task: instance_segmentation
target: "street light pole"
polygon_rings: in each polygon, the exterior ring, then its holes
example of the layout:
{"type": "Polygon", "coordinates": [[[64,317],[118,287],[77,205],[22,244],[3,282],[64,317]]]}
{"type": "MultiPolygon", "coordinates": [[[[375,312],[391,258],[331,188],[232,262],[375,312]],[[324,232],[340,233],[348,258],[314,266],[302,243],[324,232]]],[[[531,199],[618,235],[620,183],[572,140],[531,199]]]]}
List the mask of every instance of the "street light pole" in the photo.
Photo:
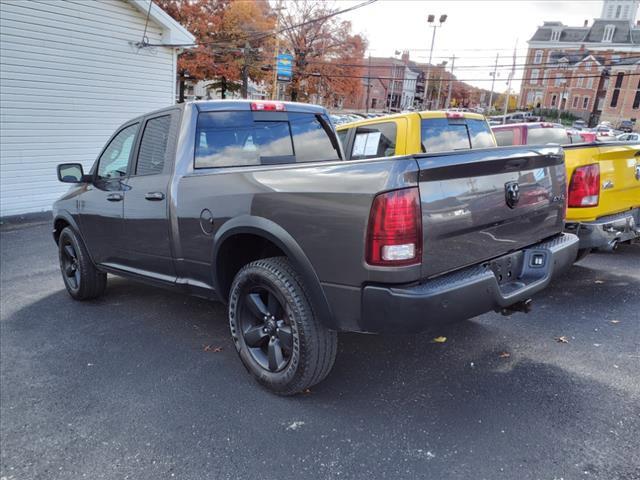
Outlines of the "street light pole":
{"type": "Polygon", "coordinates": [[[429,95],[429,85],[431,66],[433,52],[435,40],[436,32],[436,28],[441,27],[447,18],[446,14],[441,15],[439,19],[439,25],[435,25],[435,16],[429,13],[427,20],[431,27],[433,29],[432,40],[430,48],[429,60],[428,60],[426,80],[425,85],[425,108],[429,109],[430,104],[429,95]]]}

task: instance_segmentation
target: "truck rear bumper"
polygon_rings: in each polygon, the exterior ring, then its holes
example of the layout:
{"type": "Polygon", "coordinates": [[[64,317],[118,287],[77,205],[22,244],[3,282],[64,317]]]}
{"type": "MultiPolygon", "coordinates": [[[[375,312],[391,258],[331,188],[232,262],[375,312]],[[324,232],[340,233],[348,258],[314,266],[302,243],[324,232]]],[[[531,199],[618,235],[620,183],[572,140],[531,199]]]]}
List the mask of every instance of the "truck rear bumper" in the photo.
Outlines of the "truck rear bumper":
{"type": "Polygon", "coordinates": [[[493,310],[498,311],[528,299],[534,294],[545,288],[553,277],[573,264],[578,250],[578,238],[571,234],[562,234],[551,239],[494,260],[411,286],[392,286],[370,285],[363,288],[362,295],[362,307],[360,325],[362,331],[371,332],[410,333],[426,330],[435,325],[463,320],[493,310]]]}
{"type": "Polygon", "coordinates": [[[619,242],[631,240],[640,236],[640,208],[636,208],[625,212],[600,218],[593,222],[574,223],[570,222],[566,223],[564,231],[578,235],[580,241],[579,248],[584,249],[597,248],[605,250],[613,250],[619,242]]]}

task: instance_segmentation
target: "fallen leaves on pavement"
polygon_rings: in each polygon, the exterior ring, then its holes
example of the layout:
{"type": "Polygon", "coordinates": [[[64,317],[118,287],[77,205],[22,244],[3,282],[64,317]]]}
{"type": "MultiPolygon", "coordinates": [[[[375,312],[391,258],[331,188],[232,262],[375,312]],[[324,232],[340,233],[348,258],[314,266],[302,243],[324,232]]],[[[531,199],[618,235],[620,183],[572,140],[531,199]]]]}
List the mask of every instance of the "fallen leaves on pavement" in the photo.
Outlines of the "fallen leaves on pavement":
{"type": "Polygon", "coordinates": [[[205,345],[202,349],[206,352],[210,352],[217,353],[222,352],[223,348],[222,347],[209,345],[205,345]]]}
{"type": "Polygon", "coordinates": [[[555,338],[555,340],[559,343],[569,343],[569,341],[566,336],[560,336],[555,338]]]}
{"type": "Polygon", "coordinates": [[[447,337],[441,336],[433,338],[432,342],[435,343],[444,343],[447,341],[447,337]]]}
{"type": "Polygon", "coordinates": [[[503,352],[499,354],[499,358],[510,358],[511,354],[510,353],[505,351],[506,352],[503,352]]]}
{"type": "Polygon", "coordinates": [[[610,323],[612,324],[616,324],[620,323],[620,320],[611,320],[610,323]]]}

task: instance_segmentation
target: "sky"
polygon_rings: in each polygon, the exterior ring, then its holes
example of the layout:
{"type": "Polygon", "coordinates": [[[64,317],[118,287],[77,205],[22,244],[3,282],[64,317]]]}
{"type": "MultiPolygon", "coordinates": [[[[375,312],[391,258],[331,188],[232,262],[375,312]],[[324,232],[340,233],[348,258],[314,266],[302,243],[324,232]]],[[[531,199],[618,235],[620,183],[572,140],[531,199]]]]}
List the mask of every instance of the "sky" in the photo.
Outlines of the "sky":
{"type": "MultiPolygon", "coordinates": [[[[450,65],[450,56],[456,55],[454,74],[460,79],[478,87],[489,89],[496,54],[500,54],[499,67],[494,90],[502,92],[507,88],[506,81],[513,62],[513,51],[517,41],[516,64],[520,64],[520,70],[516,70],[512,87],[518,93],[523,72],[521,66],[525,61],[528,41],[543,21],[560,21],[569,26],[582,26],[585,19],[592,25],[593,19],[600,16],[603,2],[599,0],[551,0],[541,1],[507,0],[498,1],[476,0],[421,1],[417,0],[378,0],[377,2],[357,10],[341,15],[342,19],[351,21],[353,33],[362,33],[368,39],[371,56],[392,56],[396,50],[409,50],[411,60],[427,63],[433,30],[427,27],[427,14],[434,14],[437,20],[441,14],[447,14],[448,18],[442,27],[437,29],[432,64],[448,59],[450,65]]],[[[363,0],[336,0],[335,6],[341,9],[359,3],[363,0]]]]}

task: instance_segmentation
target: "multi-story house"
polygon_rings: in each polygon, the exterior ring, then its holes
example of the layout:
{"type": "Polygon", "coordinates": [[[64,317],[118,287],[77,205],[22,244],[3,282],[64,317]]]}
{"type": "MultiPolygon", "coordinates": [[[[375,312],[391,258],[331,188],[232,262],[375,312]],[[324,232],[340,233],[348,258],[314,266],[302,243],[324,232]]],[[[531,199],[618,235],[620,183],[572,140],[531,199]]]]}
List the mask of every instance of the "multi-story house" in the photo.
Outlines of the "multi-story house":
{"type": "MultiPolygon", "coordinates": [[[[604,97],[610,96],[611,83],[609,79],[613,69],[620,67],[625,71],[639,68],[636,60],[640,59],[640,22],[636,23],[640,0],[604,0],[601,15],[590,26],[587,20],[582,27],[571,27],[558,22],[545,22],[537,30],[529,41],[519,104],[520,108],[532,107],[558,109],[570,112],[593,123],[598,121],[600,117],[611,116],[604,97]]],[[[624,83],[625,91],[634,76],[624,83]]],[[[638,112],[626,112],[634,115],[638,112]]]]}

